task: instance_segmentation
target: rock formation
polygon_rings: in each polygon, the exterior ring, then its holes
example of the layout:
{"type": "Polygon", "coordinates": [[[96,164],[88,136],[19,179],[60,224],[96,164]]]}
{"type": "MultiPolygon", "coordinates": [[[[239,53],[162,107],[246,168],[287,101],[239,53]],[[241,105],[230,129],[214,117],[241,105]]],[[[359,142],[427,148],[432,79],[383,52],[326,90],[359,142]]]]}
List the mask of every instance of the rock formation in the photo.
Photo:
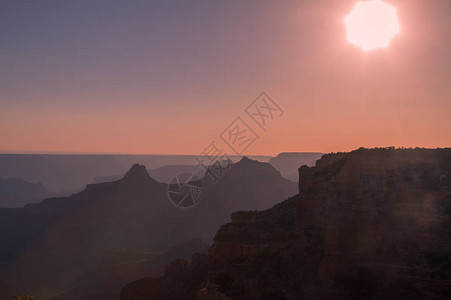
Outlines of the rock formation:
{"type": "Polygon", "coordinates": [[[249,208],[266,209],[297,191],[296,183],[285,179],[269,164],[245,159],[230,166],[229,170],[214,184],[209,177],[203,178],[203,199],[195,208],[185,210],[177,208],[168,201],[167,186],[150,177],[144,165],[135,164],[121,180],[88,185],[84,191],[67,197],[45,199],[42,203],[18,209],[0,209],[0,299],[6,299],[18,292],[26,291],[36,297],[61,296],[65,300],[80,299],[80,295],[93,295],[100,300],[102,293],[108,299],[117,298],[121,287],[126,283],[146,276],[162,274],[166,264],[175,258],[188,257],[199,250],[200,242],[190,246],[187,242],[198,237],[210,244],[218,226],[230,220],[230,214],[236,210],[244,210],[249,208]],[[182,249],[177,250],[172,247],[182,244],[182,249]],[[165,253],[160,256],[152,256],[156,252],[165,253]],[[146,267],[150,268],[147,273],[140,272],[146,267]]]}
{"type": "Polygon", "coordinates": [[[451,149],[360,149],[352,152],[326,155],[313,167],[302,166],[299,170],[299,194],[265,211],[239,212],[232,214],[232,222],[222,226],[217,233],[208,255],[201,260],[194,257],[191,263],[178,261],[179,269],[169,268],[164,277],[131,283],[122,289],[120,300],[155,299],[449,299],[451,292],[451,149]]]}

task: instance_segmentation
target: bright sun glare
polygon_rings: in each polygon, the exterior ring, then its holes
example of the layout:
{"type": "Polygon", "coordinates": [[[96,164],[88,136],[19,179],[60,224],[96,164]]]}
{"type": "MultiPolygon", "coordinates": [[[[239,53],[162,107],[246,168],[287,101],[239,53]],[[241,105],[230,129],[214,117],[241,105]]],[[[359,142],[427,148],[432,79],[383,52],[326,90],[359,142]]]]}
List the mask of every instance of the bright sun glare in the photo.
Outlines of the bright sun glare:
{"type": "Polygon", "coordinates": [[[347,30],[347,37],[349,42],[361,48],[366,51],[387,47],[392,39],[400,31],[396,8],[380,0],[371,0],[369,1],[358,2],[350,13],[345,17],[345,22],[347,30]]]}

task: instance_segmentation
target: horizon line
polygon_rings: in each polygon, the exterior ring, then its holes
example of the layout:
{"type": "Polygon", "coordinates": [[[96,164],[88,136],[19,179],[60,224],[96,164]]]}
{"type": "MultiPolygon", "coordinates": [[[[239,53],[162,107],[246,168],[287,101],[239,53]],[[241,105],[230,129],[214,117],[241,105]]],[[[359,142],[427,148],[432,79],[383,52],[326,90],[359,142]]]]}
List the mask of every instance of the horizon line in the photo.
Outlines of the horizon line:
{"type": "MultiPolygon", "coordinates": [[[[19,155],[136,155],[136,156],[140,155],[144,156],[146,155],[169,156],[196,156],[202,154],[174,154],[152,153],[141,153],[107,152],[82,152],[48,151],[34,151],[12,150],[0,150],[0,155],[16,154],[19,155]]],[[[251,156],[272,157],[276,156],[282,153],[306,153],[325,154],[325,152],[315,151],[283,151],[276,154],[244,154],[240,155],[236,154],[231,154],[227,156],[234,157],[251,156]]]]}

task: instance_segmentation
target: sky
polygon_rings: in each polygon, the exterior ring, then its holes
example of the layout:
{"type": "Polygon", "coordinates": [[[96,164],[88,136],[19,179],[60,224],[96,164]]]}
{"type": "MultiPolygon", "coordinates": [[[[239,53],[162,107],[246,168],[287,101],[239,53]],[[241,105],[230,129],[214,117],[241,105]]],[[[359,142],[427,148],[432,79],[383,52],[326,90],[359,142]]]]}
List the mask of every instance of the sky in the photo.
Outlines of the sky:
{"type": "Polygon", "coordinates": [[[0,152],[41,153],[121,153],[148,154],[199,154],[212,142],[225,151],[232,152],[219,136],[239,116],[259,137],[243,154],[272,155],[287,151],[345,152],[360,147],[451,147],[451,0],[385,0],[396,7],[400,24],[400,32],[385,49],[366,52],[347,42],[344,18],[357,2],[352,0],[258,1],[189,1],[44,0],[40,1],[0,0],[0,152]],[[263,90],[282,110],[263,130],[246,114],[245,110],[263,90]]]}

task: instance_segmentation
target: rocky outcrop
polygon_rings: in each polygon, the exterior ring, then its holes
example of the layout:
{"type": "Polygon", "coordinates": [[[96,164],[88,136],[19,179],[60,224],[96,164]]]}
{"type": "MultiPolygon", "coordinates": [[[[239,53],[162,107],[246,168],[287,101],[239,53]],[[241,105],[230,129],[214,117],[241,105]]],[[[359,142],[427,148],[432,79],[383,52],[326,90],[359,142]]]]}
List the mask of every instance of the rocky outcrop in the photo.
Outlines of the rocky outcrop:
{"type": "MultiPolygon", "coordinates": [[[[209,250],[207,267],[197,269],[194,261],[184,269],[183,277],[173,281],[174,274],[151,280],[160,284],[154,284],[152,292],[141,298],[131,296],[120,300],[153,299],[167,299],[160,286],[170,289],[182,284],[186,292],[191,287],[188,299],[203,299],[209,295],[214,299],[288,299],[447,299],[451,293],[451,149],[360,149],[352,152],[326,155],[313,167],[300,167],[299,194],[265,211],[237,212],[232,215],[232,222],[224,225],[220,228],[209,250]],[[192,286],[188,285],[194,276],[197,280],[192,286]]],[[[136,283],[123,289],[129,295],[146,289],[144,285],[136,283]]]]}

